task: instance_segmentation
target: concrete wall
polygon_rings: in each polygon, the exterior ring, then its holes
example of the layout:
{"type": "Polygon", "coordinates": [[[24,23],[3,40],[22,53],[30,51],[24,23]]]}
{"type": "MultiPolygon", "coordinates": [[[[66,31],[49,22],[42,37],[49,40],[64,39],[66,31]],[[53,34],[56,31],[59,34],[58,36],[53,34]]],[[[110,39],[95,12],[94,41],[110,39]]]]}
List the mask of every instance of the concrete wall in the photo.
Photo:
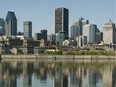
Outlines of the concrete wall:
{"type": "Polygon", "coordinates": [[[116,56],[106,55],[40,55],[36,54],[38,55],[33,54],[31,55],[1,55],[2,59],[10,59],[8,58],[17,59],[34,59],[32,58],[37,59],[43,59],[41,58],[46,59],[86,59],[95,60],[93,59],[97,60],[101,59],[99,60],[104,59],[108,59],[106,60],[115,59],[116,61],[116,56]]]}

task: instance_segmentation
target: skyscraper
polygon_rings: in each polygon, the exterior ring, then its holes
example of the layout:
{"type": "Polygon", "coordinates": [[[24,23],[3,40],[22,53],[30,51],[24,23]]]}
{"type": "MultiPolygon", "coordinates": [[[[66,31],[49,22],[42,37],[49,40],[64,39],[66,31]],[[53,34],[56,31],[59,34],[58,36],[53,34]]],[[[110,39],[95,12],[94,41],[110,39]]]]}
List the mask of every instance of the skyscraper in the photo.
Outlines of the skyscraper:
{"type": "Polygon", "coordinates": [[[64,8],[56,8],[55,11],[55,34],[60,32],[61,31],[65,32],[68,38],[68,32],[69,18],[69,13],[68,9],[64,8]]]}
{"type": "Polygon", "coordinates": [[[24,36],[29,39],[33,38],[32,37],[32,22],[30,21],[25,21],[23,25],[24,29],[24,36]]]}
{"type": "Polygon", "coordinates": [[[14,12],[8,11],[5,22],[5,28],[6,30],[5,31],[6,35],[11,35],[9,36],[13,35],[17,35],[17,20],[14,12]]]}
{"type": "Polygon", "coordinates": [[[76,37],[80,35],[80,27],[77,25],[74,24],[70,26],[70,38],[74,40],[76,40],[76,37]]]}
{"type": "Polygon", "coordinates": [[[80,35],[83,35],[83,26],[89,24],[89,20],[87,20],[83,18],[79,18],[78,20],[74,22],[74,24],[79,26],[80,28],[80,35]]]}
{"type": "Polygon", "coordinates": [[[89,24],[91,25],[84,25],[83,28],[83,35],[86,36],[87,36],[87,43],[94,43],[95,41],[96,32],[97,26],[93,24],[89,24]]]}
{"type": "Polygon", "coordinates": [[[103,29],[103,40],[105,44],[116,44],[116,32],[115,25],[110,19],[109,22],[105,24],[104,28],[103,29]]]}

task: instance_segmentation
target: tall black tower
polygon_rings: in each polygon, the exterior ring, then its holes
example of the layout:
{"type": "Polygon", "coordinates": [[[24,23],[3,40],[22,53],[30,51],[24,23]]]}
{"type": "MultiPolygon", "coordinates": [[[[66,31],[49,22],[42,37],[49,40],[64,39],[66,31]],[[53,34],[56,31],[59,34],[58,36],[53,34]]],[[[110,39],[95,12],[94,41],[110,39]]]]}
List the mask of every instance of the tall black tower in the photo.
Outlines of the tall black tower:
{"type": "Polygon", "coordinates": [[[68,30],[69,20],[69,10],[65,8],[56,8],[55,11],[55,34],[59,32],[60,31],[61,31],[65,32],[68,37],[68,32],[69,28],[68,30]]]}

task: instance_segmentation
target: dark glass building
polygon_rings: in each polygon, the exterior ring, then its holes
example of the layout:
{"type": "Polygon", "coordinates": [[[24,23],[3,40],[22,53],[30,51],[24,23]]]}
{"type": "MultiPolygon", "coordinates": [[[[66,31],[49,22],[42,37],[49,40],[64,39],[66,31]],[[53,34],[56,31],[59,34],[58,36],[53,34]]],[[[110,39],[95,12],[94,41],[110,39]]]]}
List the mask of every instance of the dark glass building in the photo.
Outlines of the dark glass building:
{"type": "Polygon", "coordinates": [[[17,35],[17,20],[14,12],[8,11],[5,22],[5,34],[9,36],[13,35],[17,35]]]}
{"type": "Polygon", "coordinates": [[[47,44],[47,30],[44,29],[43,31],[42,29],[40,33],[35,33],[34,39],[37,40],[42,40],[43,39],[45,43],[46,46],[47,44]]]}
{"type": "Polygon", "coordinates": [[[40,33],[35,33],[34,38],[36,40],[41,40],[42,38],[42,34],[40,33]]]}
{"type": "Polygon", "coordinates": [[[60,32],[61,31],[65,32],[68,37],[68,32],[69,18],[69,13],[68,9],[64,8],[56,8],[55,11],[55,34],[60,32]]]}
{"type": "Polygon", "coordinates": [[[44,40],[47,45],[47,30],[41,30],[42,38],[43,40],[44,38],[44,40]]]}

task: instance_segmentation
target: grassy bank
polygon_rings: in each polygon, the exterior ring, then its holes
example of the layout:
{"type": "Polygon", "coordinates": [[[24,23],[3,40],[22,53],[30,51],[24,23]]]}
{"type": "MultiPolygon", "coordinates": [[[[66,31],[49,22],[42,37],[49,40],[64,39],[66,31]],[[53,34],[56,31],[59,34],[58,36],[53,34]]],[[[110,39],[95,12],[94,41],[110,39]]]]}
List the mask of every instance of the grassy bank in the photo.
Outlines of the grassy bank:
{"type": "Polygon", "coordinates": [[[104,50],[88,50],[84,51],[86,50],[73,51],[63,51],[59,50],[61,51],[45,51],[44,54],[58,55],[116,55],[116,51],[110,51],[106,50],[108,51],[104,50]]]}

